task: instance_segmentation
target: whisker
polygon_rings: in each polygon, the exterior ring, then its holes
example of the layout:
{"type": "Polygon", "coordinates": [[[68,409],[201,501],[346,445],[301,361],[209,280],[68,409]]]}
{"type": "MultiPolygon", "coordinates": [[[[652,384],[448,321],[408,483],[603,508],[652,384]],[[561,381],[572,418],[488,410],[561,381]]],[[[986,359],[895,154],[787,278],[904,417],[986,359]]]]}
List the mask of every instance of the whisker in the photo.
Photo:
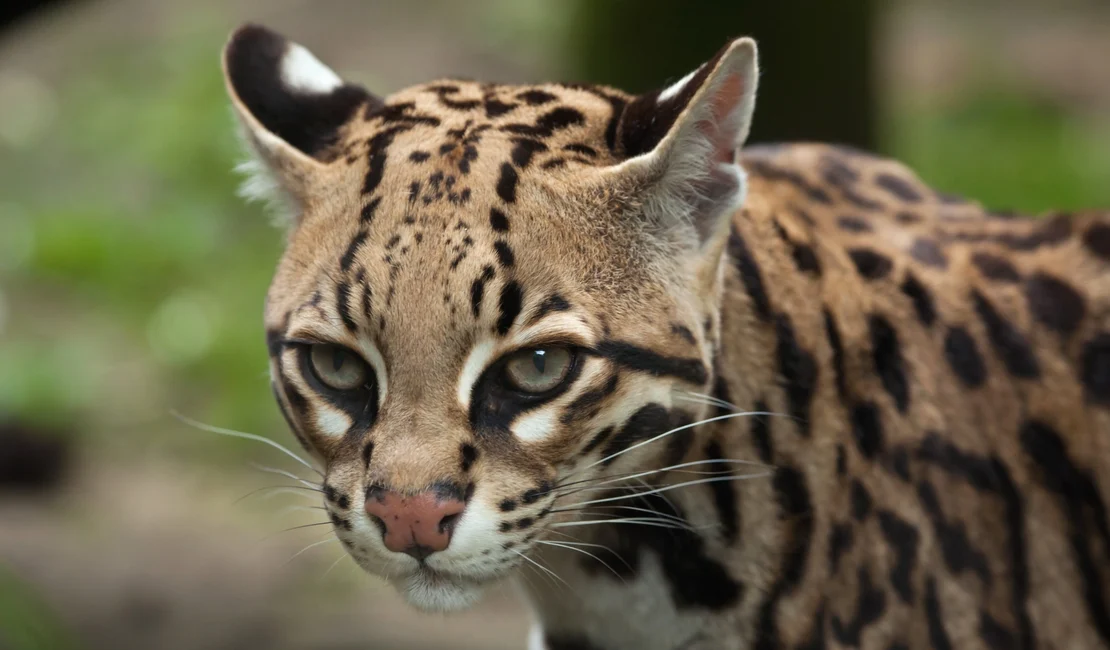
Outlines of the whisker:
{"type": "MultiPolygon", "coordinates": [[[[593,483],[593,485],[603,485],[670,471],[678,471],[684,468],[710,464],[723,464],[746,465],[770,468],[770,466],[760,462],[735,459],[705,459],[697,461],[691,461],[657,469],[621,475],[611,478],[598,477],[593,479],[585,479],[567,484],[557,486],[556,489],[582,483],[593,483]]],[[[728,473],[727,469],[714,472],[709,472],[706,474],[715,474],[728,473]]],[[[686,473],[697,473],[686,470],[686,473]]]]}
{"type": "Polygon", "coordinates": [[[304,511],[308,512],[319,511],[326,511],[327,509],[323,506],[290,505],[283,508],[276,513],[277,518],[299,511],[304,511]]]}
{"type": "Polygon", "coordinates": [[[600,503],[610,502],[662,493],[675,489],[696,485],[727,481],[736,481],[771,476],[774,472],[764,472],[759,474],[732,475],[725,477],[718,477],[693,480],[670,485],[662,486],[645,491],[626,495],[621,495],[588,501],[582,503],[577,505],[584,506],[600,503]]]}
{"type": "Polygon", "coordinates": [[[278,485],[276,486],[266,486],[255,489],[240,497],[233,502],[233,505],[257,493],[268,490],[272,490],[274,492],[263,497],[264,498],[271,498],[280,494],[294,494],[313,499],[299,490],[304,490],[318,493],[322,493],[322,490],[304,486],[296,486],[278,485]]]}
{"type": "Polygon", "coordinates": [[[549,528],[545,532],[557,534],[571,539],[577,542],[583,543],[580,538],[565,532],[556,531],[549,528]]]}
{"type": "MultiPolygon", "coordinates": [[[[646,508],[624,505],[608,506],[613,509],[627,510],[649,514],[657,517],[667,519],[677,524],[685,527],[689,527],[689,522],[679,516],[662,513],[646,508]]],[[[602,514],[603,511],[594,510],[588,511],[582,507],[576,506],[567,506],[569,507],[553,509],[551,513],[564,512],[580,512],[583,514],[602,514]]]]}
{"type": "Polygon", "coordinates": [[[655,518],[631,518],[611,518],[588,520],[580,520],[569,522],[562,522],[551,524],[550,527],[555,528],[561,528],[594,525],[619,524],[625,523],[629,524],[644,525],[663,528],[681,530],[685,527],[678,526],[664,520],[655,518]]]}
{"type": "MultiPolygon", "coordinates": [[[[579,521],[593,523],[602,523],[619,519],[633,521],[654,521],[661,525],[666,523],[670,528],[686,530],[692,532],[697,530],[684,520],[677,520],[669,517],[655,516],[646,517],[642,516],[637,517],[631,516],[620,517],[603,510],[582,510],[580,513],[580,518],[573,521],[579,521]],[[587,519],[586,516],[594,518],[587,519]]],[[[647,510],[651,515],[657,514],[647,510]]]]}
{"type": "Polygon", "coordinates": [[[719,528],[719,524],[709,524],[698,526],[694,526],[684,521],[680,523],[675,523],[669,519],[663,519],[659,517],[626,517],[620,518],[585,519],[579,520],[583,522],[587,525],[595,524],[600,525],[610,522],[623,523],[631,523],[639,525],[646,525],[674,530],[681,530],[693,533],[700,531],[712,530],[719,528]]]}
{"type": "Polygon", "coordinates": [[[324,580],[327,576],[341,561],[350,556],[344,551],[340,557],[335,560],[321,576],[320,581],[324,580]]]}
{"type": "Polygon", "coordinates": [[[277,442],[259,435],[208,425],[184,416],[177,411],[171,409],[170,414],[181,422],[198,429],[212,433],[260,442],[268,445],[282,452],[323,478],[323,473],[307,461],[277,442]]]}
{"type": "MultiPolygon", "coordinates": [[[[670,499],[667,494],[660,494],[659,496],[673,512],[679,512],[680,510],[670,499]]],[[[651,489],[655,487],[654,485],[650,484],[643,478],[633,479],[646,489],[651,489]]]]}
{"type": "MultiPolygon", "coordinates": [[[[705,459],[707,460],[696,461],[655,469],[649,471],[659,473],[669,471],[674,471],[684,473],[699,473],[688,470],[684,471],[679,468],[722,462],[732,464],[742,464],[763,465],[752,461],[747,461],[728,459],[705,459]]],[[[639,472],[628,472],[630,473],[620,474],[613,476],[600,476],[563,483],[557,484],[546,492],[541,494],[546,494],[577,485],[592,483],[599,481],[612,479],[617,480],[628,480],[643,473],[639,472]]]]}
{"type": "Polygon", "coordinates": [[[683,391],[676,397],[690,401],[700,401],[701,403],[714,405],[729,409],[738,412],[743,410],[739,406],[727,401],[708,394],[683,391]]]}
{"type": "Polygon", "coordinates": [[[253,469],[263,472],[282,476],[294,480],[303,485],[317,489],[322,488],[321,484],[304,479],[291,472],[284,470],[261,465],[252,462],[247,464],[253,469]]]}
{"type": "Polygon", "coordinates": [[[709,406],[714,406],[735,411],[739,409],[733,409],[725,404],[713,399],[696,396],[689,394],[679,394],[674,396],[674,400],[685,402],[709,406]]]}
{"type": "MultiPolygon", "coordinates": [[[[564,498],[588,491],[623,490],[635,490],[641,487],[649,489],[657,486],[646,482],[638,485],[617,486],[607,485],[611,481],[606,481],[593,485],[587,485],[562,492],[556,495],[556,499],[564,498]]],[[[680,471],[675,473],[690,474],[697,476],[718,476],[735,475],[731,472],[719,471],[680,471]]],[[[629,479],[618,478],[611,482],[619,482],[629,479]]]]}
{"type": "Polygon", "coordinates": [[[295,530],[314,527],[324,525],[330,525],[332,521],[325,521],[323,522],[318,522],[294,526],[276,532],[266,536],[259,540],[260,543],[281,534],[295,530]]]}
{"type": "Polygon", "coordinates": [[[794,417],[790,415],[770,412],[750,412],[730,413],[705,419],[677,427],[635,444],[600,459],[576,471],[576,474],[616,458],[633,450],[664,438],[677,432],[713,422],[740,417],[759,416],[773,416],[794,417]]]}
{"type": "Polygon", "coordinates": [[[525,554],[514,549],[508,549],[536,567],[540,569],[557,580],[570,589],[570,585],[562,578],[549,568],[545,567],[525,554]]]}
{"type": "Polygon", "coordinates": [[[282,566],[288,565],[291,561],[303,553],[314,547],[331,542],[337,542],[338,538],[333,537],[331,538],[312,543],[302,549],[293,555],[282,564],[282,566]]]}
{"type": "MultiPolygon", "coordinates": [[[[602,560],[596,555],[569,543],[556,542],[540,540],[537,543],[549,546],[571,550],[581,553],[590,557],[605,567],[622,581],[627,584],[625,578],[612,568],[609,564],[602,560]]],[[[631,567],[628,568],[631,572],[631,567]]]]}
{"type": "MultiPolygon", "coordinates": [[[[537,593],[538,591],[530,578],[528,573],[522,570],[516,574],[526,583],[527,589],[533,593],[537,593]]],[[[526,567],[530,569],[532,567],[526,567]]]]}

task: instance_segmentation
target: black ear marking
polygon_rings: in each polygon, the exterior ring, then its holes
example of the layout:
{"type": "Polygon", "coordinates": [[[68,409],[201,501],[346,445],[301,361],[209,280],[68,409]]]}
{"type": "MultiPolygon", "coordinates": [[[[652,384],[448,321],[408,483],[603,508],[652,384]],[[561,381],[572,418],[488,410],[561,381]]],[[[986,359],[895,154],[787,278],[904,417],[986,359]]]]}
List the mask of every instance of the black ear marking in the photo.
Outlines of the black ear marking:
{"type": "Polygon", "coordinates": [[[708,61],[700,66],[687,77],[679,81],[669,88],[656,90],[637,97],[623,107],[617,128],[617,139],[625,156],[632,157],[648,152],[658,145],[675,124],[680,116],[717,67],[732,45],[731,40],[708,61]]]}
{"type": "Polygon", "coordinates": [[[631,164],[611,167],[618,176],[622,176],[643,195],[642,216],[664,236],[702,247],[727,233],[727,217],[740,207],[745,197],[746,177],[737,160],[737,152],[747,138],[753,116],[758,79],[758,55],[755,41],[749,38],[738,38],[730,42],[711,59],[668,87],[641,95],[622,105],[614,132],[617,157],[631,164]]]}
{"type": "Polygon", "coordinates": [[[318,158],[336,143],[339,128],[348,121],[360,106],[382,103],[359,85],[344,83],[325,89],[298,88],[289,86],[283,75],[283,65],[289,65],[291,55],[310,59],[308,52],[273,31],[259,25],[247,24],[234,32],[225,50],[225,70],[231,90],[245,108],[265,129],[307,155],[318,158]]]}

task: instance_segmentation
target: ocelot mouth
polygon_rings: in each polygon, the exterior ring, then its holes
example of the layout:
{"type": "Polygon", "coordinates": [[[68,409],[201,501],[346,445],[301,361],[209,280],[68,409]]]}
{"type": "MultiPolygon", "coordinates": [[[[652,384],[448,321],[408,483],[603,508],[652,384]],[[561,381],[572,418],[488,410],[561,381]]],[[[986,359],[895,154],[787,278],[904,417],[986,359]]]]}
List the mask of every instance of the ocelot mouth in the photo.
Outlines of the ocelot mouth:
{"type": "Polygon", "coordinates": [[[484,587],[492,581],[477,580],[473,578],[459,576],[425,566],[422,566],[411,574],[393,581],[394,585],[410,604],[420,609],[428,611],[457,611],[473,605],[481,596],[484,587]]]}

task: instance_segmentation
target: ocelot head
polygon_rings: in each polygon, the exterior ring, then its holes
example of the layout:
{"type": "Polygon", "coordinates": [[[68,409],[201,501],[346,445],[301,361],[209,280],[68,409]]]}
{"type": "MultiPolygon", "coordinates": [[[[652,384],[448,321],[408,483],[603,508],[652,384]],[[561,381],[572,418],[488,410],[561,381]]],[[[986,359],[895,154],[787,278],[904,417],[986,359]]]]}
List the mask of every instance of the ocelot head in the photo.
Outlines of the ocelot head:
{"type": "Polygon", "coordinates": [[[340,78],[307,50],[258,25],[235,31],[223,55],[227,85],[250,155],[245,193],[278,203],[288,242],[266,298],[265,317],[274,394],[293,432],[322,468],[326,506],[343,546],[362,567],[391,581],[412,604],[425,609],[454,609],[469,605],[483,588],[527,563],[529,552],[561,526],[588,516],[587,505],[632,480],[651,486],[659,469],[682,461],[692,438],[692,423],[705,416],[720,325],[719,306],[730,217],[743,203],[747,180],[736,159],[752,118],[758,72],[755,42],[739,38],[674,85],[636,97],[607,87],[555,84],[516,86],[444,80],[404,89],[383,98],[340,78]]]}

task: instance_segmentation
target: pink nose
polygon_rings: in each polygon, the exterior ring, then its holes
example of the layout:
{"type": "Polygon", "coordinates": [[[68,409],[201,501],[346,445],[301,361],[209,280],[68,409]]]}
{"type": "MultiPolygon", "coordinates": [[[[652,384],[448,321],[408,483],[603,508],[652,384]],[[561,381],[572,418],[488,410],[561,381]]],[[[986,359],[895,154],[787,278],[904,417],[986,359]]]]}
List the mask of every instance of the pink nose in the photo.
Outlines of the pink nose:
{"type": "Polygon", "coordinates": [[[454,526],[465,508],[465,502],[451,498],[443,498],[431,490],[414,496],[405,496],[392,492],[379,489],[370,489],[364,506],[367,513],[378,520],[383,528],[383,542],[387,549],[408,554],[420,561],[433,553],[443,551],[448,547],[454,526]]]}

